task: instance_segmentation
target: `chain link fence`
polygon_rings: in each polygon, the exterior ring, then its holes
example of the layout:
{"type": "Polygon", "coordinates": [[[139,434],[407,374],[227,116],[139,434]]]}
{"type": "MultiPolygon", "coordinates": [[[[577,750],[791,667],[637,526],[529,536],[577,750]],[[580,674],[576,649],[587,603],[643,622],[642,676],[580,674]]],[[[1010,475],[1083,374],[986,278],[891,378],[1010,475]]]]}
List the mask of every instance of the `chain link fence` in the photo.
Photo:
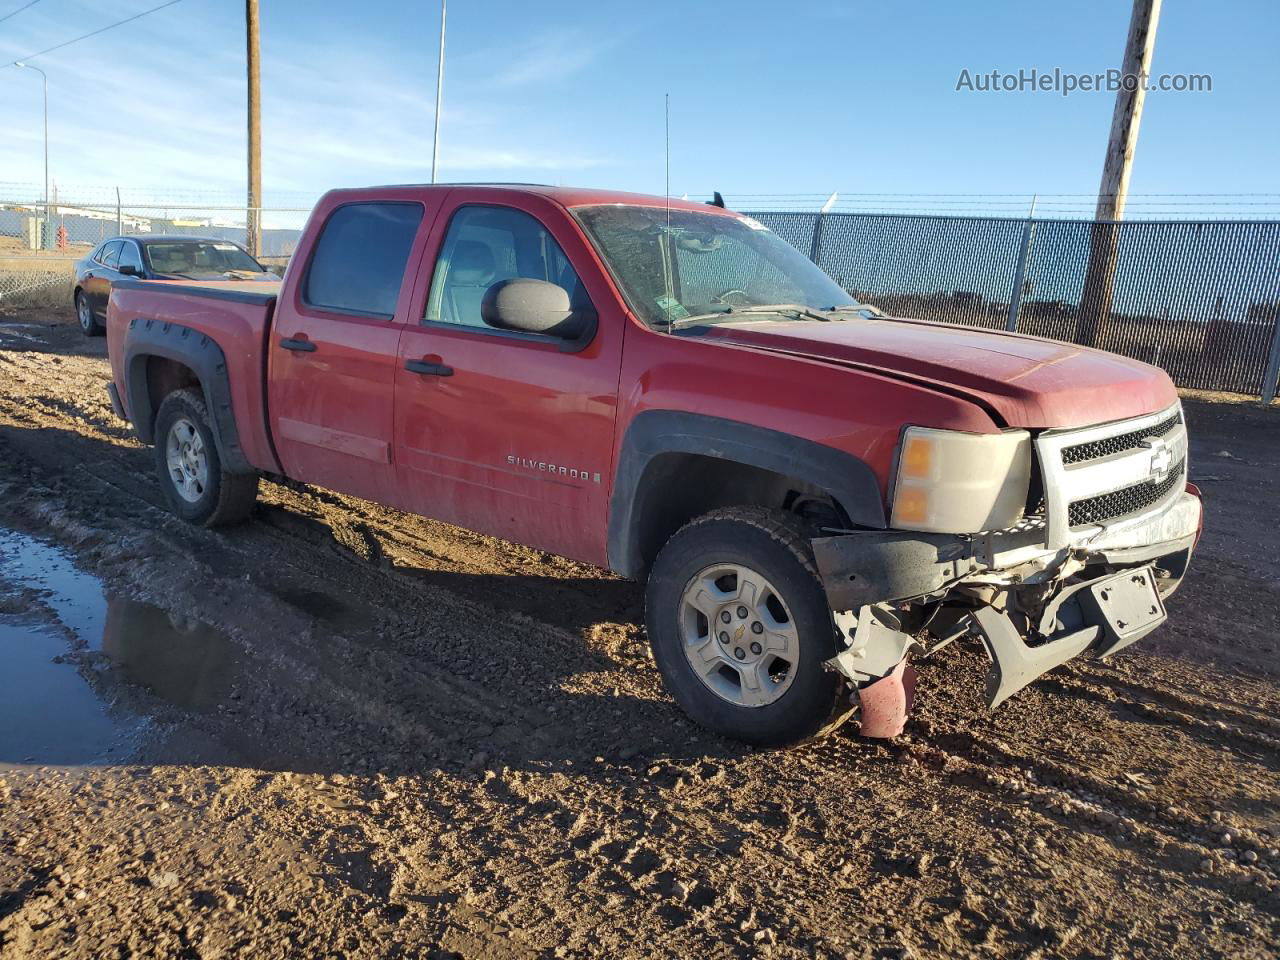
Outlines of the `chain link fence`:
{"type": "MultiPolygon", "coordinates": [[[[54,192],[46,203],[42,187],[26,184],[0,183],[0,309],[70,304],[75,261],[85,256],[104,239],[121,235],[195,235],[230,240],[247,247],[246,208],[224,194],[202,194],[198,191],[162,193],[96,188],[54,192]]],[[[259,259],[268,265],[282,265],[291,256],[315,197],[304,195],[261,210],[262,240],[259,259]]]]}
{"type": "MultiPolygon", "coordinates": [[[[1280,221],[1217,220],[1201,221],[1158,220],[1099,223],[1088,220],[843,212],[814,213],[767,210],[752,215],[811,258],[853,295],[892,314],[992,329],[1004,329],[1096,346],[1164,367],[1180,386],[1266,396],[1274,394],[1280,357],[1280,221]]],[[[0,308],[70,304],[74,262],[108,236],[155,233],[212,236],[246,245],[246,211],[225,195],[190,193],[136,195],[110,187],[61,193],[45,204],[41,187],[0,183],[0,308]]],[[[302,194],[262,210],[262,258],[270,265],[284,264],[294,250],[314,198],[302,194]]]]}
{"type": "Polygon", "coordinates": [[[1180,386],[1273,397],[1280,363],[1280,221],[1155,221],[1100,223],[1094,221],[839,213],[816,214],[769,211],[751,214],[802,251],[856,297],[892,314],[993,329],[1004,329],[1095,346],[1164,367],[1180,386]]]}

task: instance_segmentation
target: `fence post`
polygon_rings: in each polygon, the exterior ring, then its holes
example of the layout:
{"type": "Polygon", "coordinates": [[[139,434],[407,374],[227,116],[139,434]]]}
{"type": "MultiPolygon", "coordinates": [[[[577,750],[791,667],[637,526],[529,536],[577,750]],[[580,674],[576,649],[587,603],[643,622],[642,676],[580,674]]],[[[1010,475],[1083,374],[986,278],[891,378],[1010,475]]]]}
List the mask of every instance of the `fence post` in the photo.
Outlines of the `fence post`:
{"type": "Polygon", "coordinates": [[[1034,213],[1037,197],[1033,195],[1030,209],[1023,230],[1013,286],[1005,330],[1016,333],[1022,298],[1027,261],[1034,231],[1034,213]]]}
{"type": "Polygon", "coordinates": [[[115,189],[117,202],[116,204],[117,222],[117,235],[123,235],[122,218],[121,197],[118,185],[115,189]]]}
{"type": "Polygon", "coordinates": [[[833,192],[824,203],[816,216],[809,257],[813,263],[820,265],[821,243],[822,230],[826,216],[838,198],[838,193],[833,192]]]}
{"type": "Polygon", "coordinates": [[[823,225],[826,215],[820,212],[816,216],[811,244],[811,248],[809,254],[809,258],[813,263],[818,264],[821,250],[821,237],[823,225]]]}
{"type": "Polygon", "coordinates": [[[1263,407],[1269,407],[1275,399],[1277,391],[1277,380],[1280,375],[1280,310],[1277,310],[1274,332],[1267,365],[1262,384],[1261,399],[1263,407]]]}

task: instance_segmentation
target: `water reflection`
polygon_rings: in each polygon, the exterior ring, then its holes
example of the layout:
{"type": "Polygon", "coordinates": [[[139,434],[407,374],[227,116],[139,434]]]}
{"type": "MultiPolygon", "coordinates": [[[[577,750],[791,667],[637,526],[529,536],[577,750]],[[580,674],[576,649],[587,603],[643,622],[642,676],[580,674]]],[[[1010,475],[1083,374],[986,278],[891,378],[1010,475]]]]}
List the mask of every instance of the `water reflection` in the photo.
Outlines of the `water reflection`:
{"type": "Polygon", "coordinates": [[[136,749],[145,727],[146,698],[129,689],[130,683],[179,708],[207,712],[232,696],[241,663],[236,645],[224,634],[205,624],[126,597],[105,595],[99,579],[78,569],[65,550],[16,531],[0,529],[0,593],[9,587],[9,612],[0,614],[0,763],[80,764],[125,761],[136,749]],[[15,609],[24,588],[37,591],[40,601],[29,609],[15,609]],[[69,644],[68,631],[80,642],[69,644]],[[94,657],[99,650],[109,663],[94,657]]]}
{"type": "Polygon", "coordinates": [[[148,604],[122,598],[108,599],[105,625],[101,645],[102,652],[117,664],[128,680],[146,688],[160,698],[185,709],[204,711],[227,699],[233,687],[233,678],[238,665],[235,645],[224,634],[205,624],[148,604]]]}
{"type": "Polygon", "coordinates": [[[0,655],[4,665],[0,672],[0,763],[84,764],[124,758],[129,754],[128,736],[136,722],[123,721],[111,713],[74,666],[56,659],[68,650],[66,635],[47,624],[16,615],[0,616],[0,655]]]}

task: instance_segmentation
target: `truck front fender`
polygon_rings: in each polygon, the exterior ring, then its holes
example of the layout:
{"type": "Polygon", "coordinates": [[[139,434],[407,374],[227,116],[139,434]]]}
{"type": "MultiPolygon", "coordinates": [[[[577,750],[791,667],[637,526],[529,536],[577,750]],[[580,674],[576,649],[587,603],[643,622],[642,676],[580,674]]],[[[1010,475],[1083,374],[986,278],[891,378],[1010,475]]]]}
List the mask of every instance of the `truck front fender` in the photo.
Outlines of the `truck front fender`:
{"type": "Polygon", "coordinates": [[[648,411],[638,414],[629,425],[619,451],[608,523],[608,556],[610,568],[626,577],[640,577],[648,565],[645,523],[653,516],[652,503],[672,493],[661,484],[646,481],[646,474],[658,458],[667,454],[686,454],[712,458],[802,480],[822,490],[843,509],[855,525],[883,530],[887,524],[879,481],[871,467],[856,456],[811,440],[765,428],[712,416],[676,411],[648,411]]]}
{"type": "Polygon", "coordinates": [[[150,358],[157,357],[177,362],[192,370],[199,382],[212,420],[211,426],[222,465],[228,472],[245,474],[256,472],[243,452],[232,407],[231,392],[226,359],[222,348],[207,335],[188,327],[165,321],[135,317],[129,321],[124,360],[126,405],[136,434],[144,443],[154,443],[154,413],[163,397],[151,397],[147,366],[150,358]]]}

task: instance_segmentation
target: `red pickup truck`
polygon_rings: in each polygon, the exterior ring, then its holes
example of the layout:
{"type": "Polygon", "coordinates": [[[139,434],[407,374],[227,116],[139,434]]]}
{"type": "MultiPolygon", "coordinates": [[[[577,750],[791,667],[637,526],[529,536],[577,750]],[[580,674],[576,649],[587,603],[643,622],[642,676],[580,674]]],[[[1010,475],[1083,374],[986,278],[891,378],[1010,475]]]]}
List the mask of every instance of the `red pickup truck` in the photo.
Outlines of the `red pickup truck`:
{"type": "Polygon", "coordinates": [[[852,298],[799,252],[751,218],[709,205],[595,190],[509,185],[443,185],[333,190],[317,204],[281,284],[117,282],[107,319],[114,408],[154,450],[160,484],[178,516],[209,527],[249,516],[260,477],[284,477],[341,491],[646,579],[646,624],[657,664],[674,699],[703,726],[757,744],[785,744],[816,735],[858,711],[864,735],[889,736],[900,730],[915,686],[908,660],[963,637],[980,640],[992,660],[986,695],[990,706],[1075,655],[1109,656],[1165,620],[1165,600],[1183,578],[1202,523],[1200,495],[1187,481],[1187,434],[1174,386],[1161,370],[1114,355],[1036,338],[886,316],[852,298]]]}

